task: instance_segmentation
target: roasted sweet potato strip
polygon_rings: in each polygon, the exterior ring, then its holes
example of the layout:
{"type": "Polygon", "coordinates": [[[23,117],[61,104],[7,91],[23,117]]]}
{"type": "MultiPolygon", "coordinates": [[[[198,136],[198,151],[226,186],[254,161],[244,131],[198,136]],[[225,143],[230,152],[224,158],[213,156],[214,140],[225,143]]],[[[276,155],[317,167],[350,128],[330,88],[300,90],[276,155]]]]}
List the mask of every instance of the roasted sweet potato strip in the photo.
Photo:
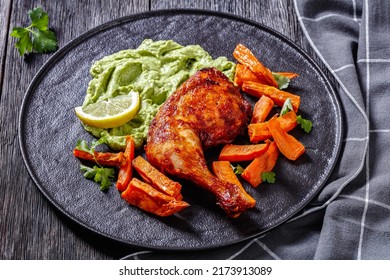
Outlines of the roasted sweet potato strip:
{"type": "Polygon", "coordinates": [[[263,141],[267,139],[271,139],[273,137],[272,136],[268,128],[268,127],[267,123],[257,123],[253,124],[249,124],[248,127],[248,131],[249,139],[251,143],[257,143],[261,141],[263,141]]]}
{"type": "Polygon", "coordinates": [[[133,160],[132,164],[134,168],[142,178],[146,182],[152,185],[156,189],[162,192],[167,195],[171,196],[178,200],[182,200],[181,190],[182,186],[177,182],[173,181],[155,168],[146,160],[142,156],[138,156],[133,160]]]}
{"type": "Polygon", "coordinates": [[[258,101],[255,104],[251,121],[251,123],[260,123],[264,122],[273,108],[274,106],[274,101],[268,97],[264,95],[262,95],[258,101]]]}
{"type": "MultiPolygon", "coordinates": [[[[264,140],[273,138],[272,137],[272,135],[270,131],[266,122],[262,123],[249,124],[248,127],[248,132],[249,138],[252,143],[257,143],[264,140]]],[[[283,129],[287,132],[292,131],[290,130],[294,129],[297,125],[296,117],[297,118],[295,111],[291,111],[277,118],[277,119],[283,129]]]]}
{"type": "Polygon", "coordinates": [[[212,164],[212,169],[214,174],[221,180],[229,182],[238,186],[241,188],[243,188],[242,184],[234,173],[233,169],[230,162],[228,161],[214,161],[212,164]]]}
{"type": "Polygon", "coordinates": [[[267,85],[248,81],[250,82],[245,82],[242,86],[243,91],[249,94],[260,98],[263,95],[265,95],[273,100],[276,105],[282,107],[286,100],[290,97],[294,111],[297,112],[300,105],[300,96],[284,91],[280,90],[275,87],[267,85]]]}
{"type": "Polygon", "coordinates": [[[124,191],[132,178],[132,160],[134,159],[135,149],[135,144],[133,138],[129,135],[127,136],[126,137],[126,146],[124,154],[126,158],[126,163],[120,167],[116,184],[117,189],[121,192],[124,191]]]}
{"type": "Polygon", "coordinates": [[[159,216],[169,216],[182,210],[188,207],[190,205],[186,202],[181,200],[179,201],[172,197],[164,194],[155,189],[147,183],[141,181],[134,177],[130,182],[126,190],[121,193],[121,197],[126,200],[130,204],[140,208],[147,212],[155,214],[159,216]]]}
{"type": "Polygon", "coordinates": [[[123,152],[116,153],[106,152],[94,152],[94,155],[85,151],[77,149],[74,149],[73,152],[74,156],[80,159],[91,161],[95,161],[99,164],[103,166],[114,166],[119,167],[123,165],[126,161],[126,159],[123,153],[123,152]]]}
{"type": "Polygon", "coordinates": [[[305,148],[301,142],[300,142],[294,137],[286,132],[281,126],[277,119],[272,119],[267,122],[268,127],[277,146],[281,153],[287,158],[291,160],[295,160],[301,156],[305,152],[305,148]]]}
{"type": "Polygon", "coordinates": [[[248,194],[235,174],[231,166],[230,162],[226,161],[214,161],[212,164],[212,169],[215,175],[215,176],[224,181],[230,182],[231,183],[239,187],[244,194],[250,204],[252,204],[252,208],[255,205],[256,201],[248,194]]]}
{"type": "Polygon", "coordinates": [[[262,183],[261,172],[271,172],[276,164],[279,154],[277,146],[275,142],[270,143],[266,152],[254,160],[246,167],[241,175],[241,177],[245,180],[252,186],[256,188],[262,183]]]}
{"type": "Polygon", "coordinates": [[[241,87],[243,83],[247,81],[251,81],[255,82],[264,83],[265,81],[258,78],[248,67],[240,63],[236,65],[236,67],[234,81],[234,82],[237,86],[241,87]]]}
{"type": "Polygon", "coordinates": [[[267,144],[240,145],[232,144],[226,144],[222,149],[219,156],[218,160],[221,161],[237,162],[246,161],[250,161],[264,153],[267,149],[267,144]]]}
{"type": "Polygon", "coordinates": [[[271,71],[260,62],[248,48],[241,44],[238,44],[234,50],[233,55],[238,62],[248,67],[260,80],[265,82],[265,84],[276,87],[278,87],[278,85],[271,71]]]}

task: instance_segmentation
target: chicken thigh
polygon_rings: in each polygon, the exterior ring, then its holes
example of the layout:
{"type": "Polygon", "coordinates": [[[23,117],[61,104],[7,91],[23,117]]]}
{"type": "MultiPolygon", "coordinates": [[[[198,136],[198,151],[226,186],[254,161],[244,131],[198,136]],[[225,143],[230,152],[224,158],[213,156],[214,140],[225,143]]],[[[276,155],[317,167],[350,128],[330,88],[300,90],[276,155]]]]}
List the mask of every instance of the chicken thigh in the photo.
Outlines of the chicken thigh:
{"type": "Polygon", "coordinates": [[[219,179],[210,172],[207,166],[203,151],[209,147],[232,142],[237,136],[243,132],[250,116],[251,106],[242,96],[238,88],[221,72],[214,68],[206,68],[198,71],[178,88],[165,102],[150,125],[145,150],[148,161],[163,172],[191,181],[215,195],[218,205],[231,217],[236,217],[245,210],[254,206],[255,202],[247,193],[235,185],[219,179]]]}

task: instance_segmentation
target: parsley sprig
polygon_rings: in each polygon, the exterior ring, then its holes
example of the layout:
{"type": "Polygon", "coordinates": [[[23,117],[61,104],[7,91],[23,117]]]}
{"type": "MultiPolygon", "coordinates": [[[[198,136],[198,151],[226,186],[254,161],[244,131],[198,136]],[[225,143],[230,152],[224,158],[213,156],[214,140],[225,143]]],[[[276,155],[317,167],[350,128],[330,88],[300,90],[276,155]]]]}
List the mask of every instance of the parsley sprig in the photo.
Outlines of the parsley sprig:
{"type": "Polygon", "coordinates": [[[290,80],[289,78],[284,76],[277,73],[272,72],[272,74],[274,77],[278,85],[278,88],[281,89],[286,89],[289,85],[290,80]]]}
{"type": "Polygon", "coordinates": [[[38,53],[43,53],[52,52],[56,51],[58,47],[57,38],[55,33],[49,29],[49,19],[48,14],[39,7],[29,10],[28,14],[32,23],[27,27],[14,27],[10,35],[11,36],[19,39],[15,44],[15,47],[18,51],[21,56],[30,53],[34,51],[38,53]]]}
{"type": "Polygon", "coordinates": [[[239,175],[241,175],[243,173],[244,169],[243,167],[238,164],[236,165],[238,166],[235,166],[231,164],[231,166],[233,170],[234,174],[239,175]]]}
{"type": "Polygon", "coordinates": [[[276,182],[276,175],[275,173],[271,171],[272,172],[261,172],[261,177],[262,181],[270,183],[272,183],[272,184],[276,182]]]}
{"type": "Polygon", "coordinates": [[[287,98],[282,107],[280,114],[282,116],[288,113],[288,112],[293,110],[293,106],[290,98],[287,98]]]}
{"type": "Polygon", "coordinates": [[[298,115],[297,118],[297,123],[300,124],[301,128],[307,133],[311,133],[310,132],[312,128],[312,122],[309,120],[305,119],[300,115],[298,115]]]}
{"type": "Polygon", "coordinates": [[[110,187],[112,184],[111,180],[114,179],[115,175],[115,170],[112,168],[107,168],[101,167],[96,165],[92,167],[90,167],[86,166],[82,164],[80,165],[80,169],[83,173],[84,172],[83,176],[88,179],[93,180],[97,183],[100,183],[100,190],[103,191],[107,191],[110,187]]]}
{"type": "MultiPolygon", "coordinates": [[[[310,133],[310,132],[312,129],[312,122],[309,120],[304,118],[300,115],[298,115],[296,119],[297,122],[306,133],[310,133]]],[[[288,112],[293,110],[293,107],[290,98],[287,98],[282,107],[280,115],[282,116],[283,115],[288,113],[288,112]]]]}
{"type": "MultiPolygon", "coordinates": [[[[114,179],[115,173],[114,168],[107,168],[102,166],[95,160],[96,164],[92,168],[82,164],[80,166],[80,171],[84,172],[83,176],[88,179],[92,180],[95,182],[100,184],[100,191],[107,191],[110,187],[112,185],[111,180],[114,179]]],[[[78,140],[75,148],[89,153],[95,158],[95,151],[96,147],[102,144],[106,143],[106,139],[107,138],[103,137],[98,140],[93,140],[90,145],[86,140],[78,140]]]]}

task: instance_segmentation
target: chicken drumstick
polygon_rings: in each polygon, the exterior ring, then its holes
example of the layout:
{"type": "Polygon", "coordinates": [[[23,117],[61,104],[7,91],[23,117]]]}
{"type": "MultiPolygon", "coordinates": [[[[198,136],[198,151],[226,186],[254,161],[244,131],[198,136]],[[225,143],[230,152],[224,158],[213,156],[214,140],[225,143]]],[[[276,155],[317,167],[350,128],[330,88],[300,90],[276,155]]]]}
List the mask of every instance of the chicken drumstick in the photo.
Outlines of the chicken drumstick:
{"type": "Polygon", "coordinates": [[[218,203],[228,216],[236,217],[245,210],[254,206],[255,202],[247,193],[235,185],[219,179],[209,171],[204,156],[203,149],[213,146],[232,142],[245,128],[250,116],[251,106],[242,96],[237,87],[221,72],[214,68],[207,68],[197,72],[179,87],[176,92],[172,94],[162,106],[150,126],[145,149],[148,161],[157,168],[164,172],[193,182],[214,194],[218,203]]]}

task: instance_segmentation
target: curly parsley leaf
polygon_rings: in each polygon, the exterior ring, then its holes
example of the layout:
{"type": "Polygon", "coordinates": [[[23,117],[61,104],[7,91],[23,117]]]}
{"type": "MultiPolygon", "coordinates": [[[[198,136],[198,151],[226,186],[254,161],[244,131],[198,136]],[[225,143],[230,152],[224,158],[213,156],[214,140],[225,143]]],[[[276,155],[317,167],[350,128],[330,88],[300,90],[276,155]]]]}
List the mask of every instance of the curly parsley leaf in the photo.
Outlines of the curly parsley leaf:
{"type": "Polygon", "coordinates": [[[243,173],[244,169],[245,168],[241,167],[239,164],[236,166],[231,165],[232,168],[234,172],[234,174],[239,175],[241,175],[243,173]]]}
{"type": "Polygon", "coordinates": [[[106,168],[97,166],[89,167],[84,165],[80,165],[80,170],[85,173],[84,174],[83,176],[88,179],[92,180],[96,183],[100,183],[100,190],[103,191],[107,191],[110,187],[112,185],[111,180],[114,179],[115,171],[113,168],[106,168]]]}
{"type": "Polygon", "coordinates": [[[49,18],[47,13],[42,10],[43,9],[39,7],[32,10],[29,10],[28,14],[32,23],[27,27],[14,27],[10,35],[18,39],[15,46],[21,56],[35,51],[38,53],[42,53],[53,52],[57,50],[58,46],[56,34],[53,31],[49,30],[49,18]]]}
{"type": "Polygon", "coordinates": [[[262,181],[270,183],[275,183],[276,179],[275,176],[276,176],[274,172],[263,172],[262,171],[261,176],[262,181]]]}
{"type": "Polygon", "coordinates": [[[274,77],[278,85],[278,88],[281,89],[286,89],[289,85],[290,79],[288,77],[281,75],[277,73],[272,72],[272,74],[274,77]]]}
{"type": "Polygon", "coordinates": [[[297,123],[300,124],[301,128],[307,133],[311,133],[310,132],[312,128],[312,122],[310,120],[306,119],[305,119],[300,115],[298,115],[297,118],[297,123]]]}

